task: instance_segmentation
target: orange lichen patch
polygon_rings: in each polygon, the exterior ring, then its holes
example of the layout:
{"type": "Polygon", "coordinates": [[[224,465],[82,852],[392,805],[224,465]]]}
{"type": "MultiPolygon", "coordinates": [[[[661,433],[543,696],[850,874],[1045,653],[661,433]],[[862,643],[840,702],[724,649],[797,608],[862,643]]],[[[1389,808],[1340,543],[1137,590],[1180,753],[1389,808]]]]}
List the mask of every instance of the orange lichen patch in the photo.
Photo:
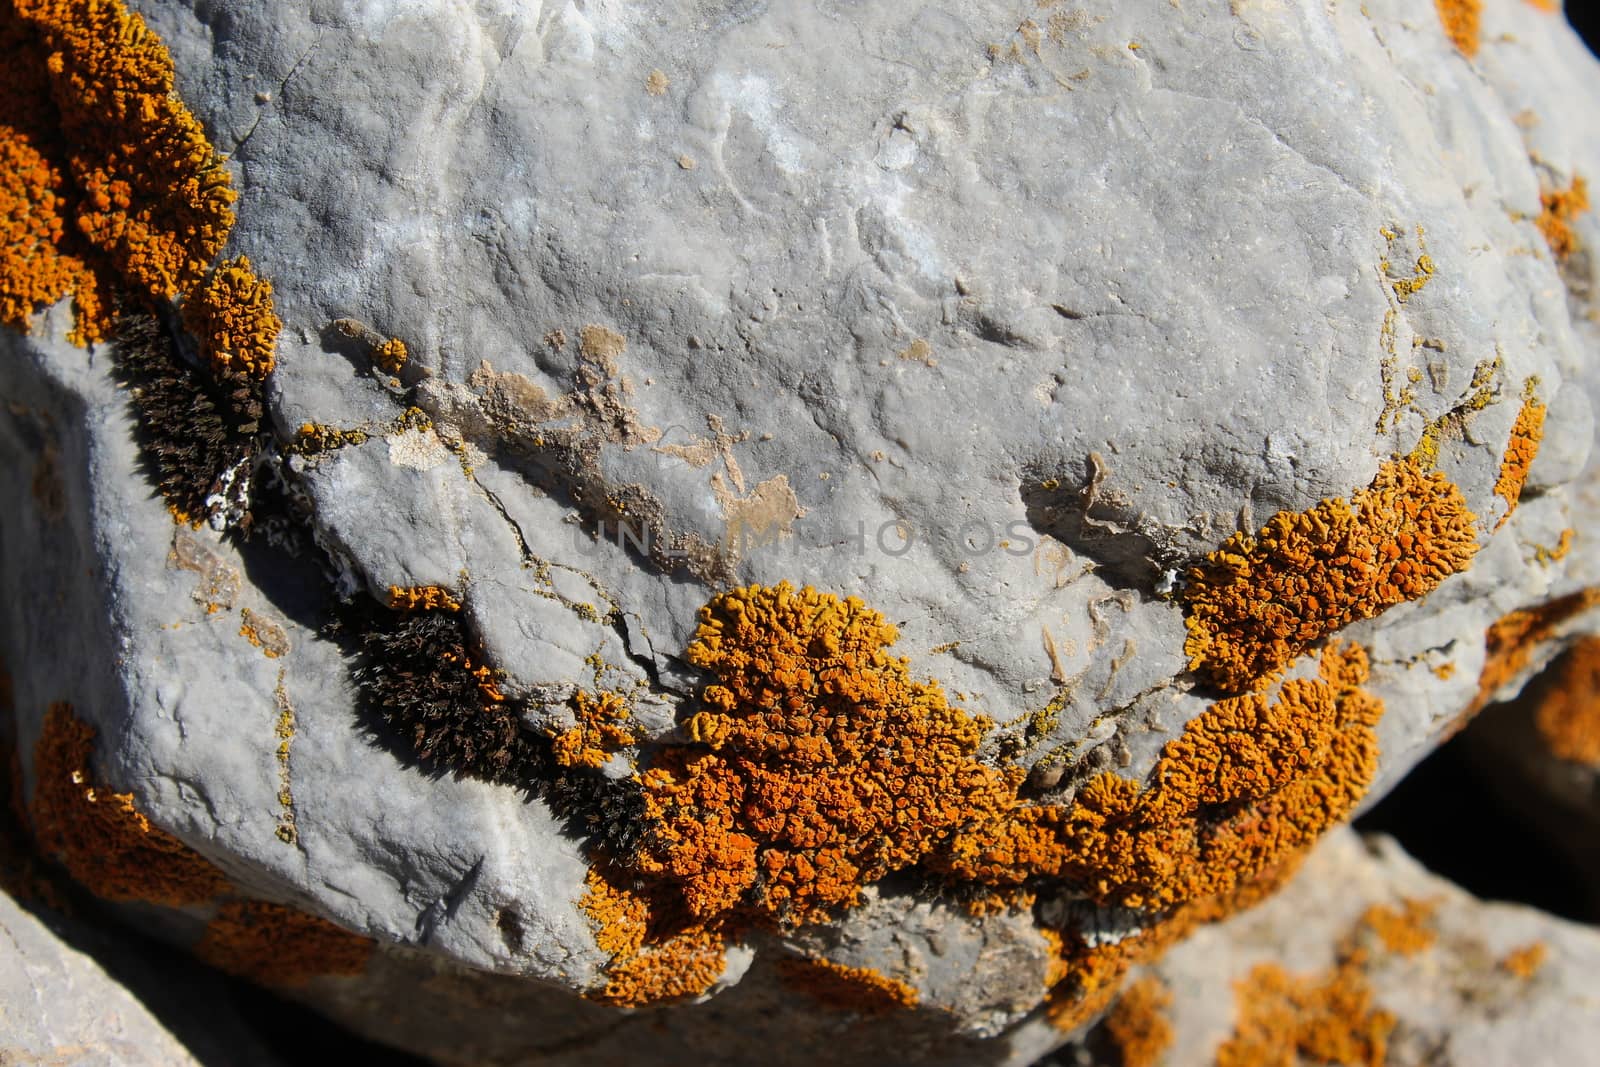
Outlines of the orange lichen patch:
{"type": "Polygon", "coordinates": [[[409,355],[406,345],[398,338],[391,338],[375,348],[372,358],[375,364],[381,369],[390,374],[397,374],[408,362],[409,355]]]}
{"type": "Polygon", "coordinates": [[[1435,0],[1438,16],[1446,34],[1462,54],[1468,57],[1474,56],[1479,47],[1481,14],[1483,5],[1482,0],[1435,0]]]}
{"type": "Polygon", "coordinates": [[[1186,725],[1182,734],[1165,745],[1147,787],[1109,772],[1088,781],[1071,808],[1029,807],[962,829],[930,864],[959,878],[994,884],[1016,883],[1035,876],[1067,877],[1097,902],[1137,908],[1166,908],[1189,901],[1228,896],[1265,872],[1287,861],[1353,810],[1377,770],[1377,740],[1373,729],[1384,712],[1381,702],[1360,689],[1368,674],[1366,654],[1357,646],[1332,646],[1322,654],[1319,678],[1284,681],[1273,701],[1256,692],[1218,702],[1186,725]]]}
{"type": "Polygon", "coordinates": [[[1586,636],[1576,641],[1547,668],[1538,691],[1539,701],[1534,719],[1539,736],[1552,755],[1566,761],[1600,768],[1600,637],[1586,636]]]}
{"type": "Polygon", "coordinates": [[[1558,260],[1566,260],[1579,248],[1579,242],[1571,223],[1590,208],[1586,178],[1575,174],[1568,189],[1552,189],[1541,192],[1541,213],[1534,221],[1545,237],[1549,247],[1558,260]]]}
{"type": "Polygon", "coordinates": [[[1104,1027],[1107,1035],[1120,1054],[1121,1067],[1155,1067],[1174,1040],[1174,1031],[1166,1013],[1172,1002],[1172,995],[1165,985],[1155,977],[1144,977],[1126,986],[1104,1021],[1104,1027]]]}
{"type": "Polygon", "coordinates": [[[271,373],[275,363],[275,346],[282,322],[274,312],[271,283],[255,274],[246,256],[221,263],[204,284],[184,302],[183,319],[186,326],[197,337],[214,374],[220,379],[239,375],[261,380],[271,373]]]}
{"type": "Polygon", "coordinates": [[[388,587],[388,605],[391,609],[404,611],[433,610],[459,611],[461,607],[459,600],[449,591],[437,585],[415,586],[407,587],[392,585],[388,587]]]}
{"type": "Polygon", "coordinates": [[[869,1017],[882,1016],[916,1007],[920,999],[916,988],[903,981],[886,976],[871,968],[846,966],[827,959],[790,957],[780,960],[777,966],[787,985],[802,992],[826,1007],[869,1017]]]}
{"type": "Polygon", "coordinates": [[[1560,0],[1525,0],[1529,5],[1548,13],[1558,13],[1561,9],[1561,5],[1560,0]]]}
{"type": "Polygon", "coordinates": [[[1533,608],[1514,611],[1502,617],[1490,626],[1485,637],[1485,660],[1480,674],[1477,693],[1473,701],[1452,726],[1450,733],[1458,731],[1492,700],[1495,693],[1525,670],[1541,644],[1550,639],[1560,624],[1600,603],[1600,587],[1592,587],[1569,594],[1533,608]]]}
{"type": "Polygon", "coordinates": [[[1324,976],[1293,976],[1274,963],[1258,964],[1245,979],[1235,983],[1238,1020],[1233,1034],[1217,1050],[1216,1067],[1288,1067],[1301,1062],[1380,1067],[1385,1061],[1389,1036],[1396,1023],[1394,1016],[1373,1006],[1373,996],[1357,961],[1344,961],[1324,976]]]}
{"type": "Polygon", "coordinates": [[[290,650],[288,635],[282,626],[268,618],[245,607],[241,612],[241,627],[239,633],[250,643],[261,650],[264,656],[270,659],[280,658],[290,650]]]}
{"type": "Polygon", "coordinates": [[[720,978],[726,966],[726,939],[719,933],[683,917],[680,912],[663,907],[634,887],[624,874],[603,863],[590,869],[580,907],[595,925],[597,945],[612,958],[606,970],[607,985],[586,995],[593,1001],[623,1007],[636,1007],[686,1000],[702,995],[720,978]]]}
{"type": "Polygon", "coordinates": [[[1521,979],[1531,978],[1541,969],[1548,955],[1548,949],[1546,944],[1537,941],[1511,950],[1498,964],[1501,969],[1521,979]]]}
{"type": "Polygon", "coordinates": [[[1208,682],[1229,693],[1263,686],[1313,642],[1356,621],[1371,618],[1396,605],[1428,594],[1448,576],[1466,569],[1477,548],[1473,516],[1457,487],[1441,472],[1426,470],[1414,460],[1397,458],[1383,464],[1369,486],[1349,499],[1329,499],[1304,512],[1277,512],[1255,537],[1239,531],[1191,571],[1184,593],[1189,663],[1208,682]]]}
{"type": "Polygon", "coordinates": [[[920,861],[959,826],[1012,806],[1018,779],[974,760],[985,724],[948,704],[939,685],[912,680],[906,660],[887,654],[897,629],[856,598],[845,599],[784,583],[771,587],[753,586],[717,596],[703,609],[687,659],[719,677],[703,694],[703,709],[686,724],[694,743],[667,749],[641,778],[650,830],[638,860],[640,870],[672,886],[692,915],[705,920],[737,908],[782,924],[814,921],[855,902],[862,886],[920,861]]]}
{"type": "Polygon", "coordinates": [[[1493,492],[1507,502],[1507,512],[1496,522],[1496,531],[1504,525],[1518,505],[1524,485],[1541,441],[1546,413],[1546,405],[1538,400],[1533,392],[1536,380],[1531,378],[1524,390],[1524,398],[1515,421],[1493,492]]]}
{"type": "Polygon", "coordinates": [[[0,6],[0,41],[7,57],[7,73],[0,76],[0,137],[7,163],[20,163],[4,189],[16,257],[7,259],[3,290],[15,303],[8,305],[7,322],[71,291],[77,305],[74,339],[84,343],[105,336],[110,326],[109,291],[125,286],[143,300],[168,299],[196,285],[225,242],[233,221],[231,180],[194,117],[175,96],[171,55],[140,18],[115,0],[9,0],[0,6]]]}
{"type": "Polygon", "coordinates": [[[1407,957],[1416,955],[1432,947],[1438,938],[1432,923],[1432,917],[1438,906],[1437,900],[1404,900],[1399,909],[1375,903],[1361,917],[1358,927],[1372,932],[1387,952],[1407,957]]]}
{"type": "Polygon", "coordinates": [[[200,903],[228,889],[228,882],[221,872],[173,836],[151,825],[135,806],[132,794],[118,794],[96,787],[89,765],[95,734],[93,728],[76,717],[68,704],[54,703],[47,712],[34,751],[36,779],[31,815],[40,849],[61,861],[73,878],[95,895],[111,900],[140,900],[176,906],[200,903]]]}
{"type": "Polygon", "coordinates": [[[625,725],[631,714],[627,701],[619,694],[607,691],[595,696],[581,690],[576,693],[573,703],[578,726],[555,735],[552,741],[552,751],[556,762],[562,766],[596,768],[603,766],[612,754],[632,744],[635,739],[633,732],[625,725]]]}
{"type": "Polygon", "coordinates": [[[268,985],[297,986],[319,977],[359,975],[364,971],[374,943],[322,919],[283,905],[256,901],[232,901],[221,906],[193,950],[198,958],[226,972],[268,985]]]}

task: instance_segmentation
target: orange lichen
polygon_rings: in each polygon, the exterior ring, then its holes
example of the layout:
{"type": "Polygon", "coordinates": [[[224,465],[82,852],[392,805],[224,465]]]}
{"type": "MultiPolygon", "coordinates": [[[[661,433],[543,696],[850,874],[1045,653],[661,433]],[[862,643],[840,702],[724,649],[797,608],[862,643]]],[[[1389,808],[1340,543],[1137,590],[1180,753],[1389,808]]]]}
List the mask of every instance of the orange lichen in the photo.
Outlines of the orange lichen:
{"type": "Polygon", "coordinates": [[[1435,0],[1438,16],[1446,34],[1462,54],[1468,57],[1474,56],[1479,46],[1481,13],[1483,5],[1482,0],[1435,0]]]}
{"type": "Polygon", "coordinates": [[[1304,512],[1277,512],[1255,537],[1239,531],[1191,571],[1184,593],[1189,664],[1214,686],[1230,693],[1263,686],[1313,642],[1356,621],[1371,618],[1396,605],[1428,594],[1448,576],[1465,570],[1477,548],[1473,516],[1457,488],[1442,472],[1426,470],[1414,460],[1397,458],[1383,464],[1369,486],[1344,499],[1329,499],[1304,512]]]}
{"type": "Polygon", "coordinates": [[[726,939],[721,933],[689,920],[634,888],[627,877],[604,863],[589,870],[580,907],[595,925],[597,946],[610,957],[605,986],[588,994],[589,999],[618,1007],[635,1007],[681,1001],[702,995],[720,978],[726,966],[726,939]]]}
{"type": "Polygon", "coordinates": [[[1575,174],[1568,189],[1551,189],[1541,192],[1541,212],[1535,221],[1553,254],[1560,260],[1567,260],[1579,248],[1579,241],[1571,223],[1590,208],[1586,178],[1575,174]]]}
{"type": "Polygon", "coordinates": [[[887,654],[897,629],[861,602],[784,584],[752,586],[715,597],[704,609],[687,658],[719,679],[703,693],[703,708],[687,724],[693,744],[666,749],[641,778],[650,830],[638,860],[640,870],[674,887],[691,914],[704,920],[739,907],[783,924],[813,921],[856,902],[861,886],[918,862],[959,826],[1012,805],[1018,779],[974,760],[985,723],[948,704],[939,685],[912,680],[906,660],[887,654]]]}
{"type": "Polygon", "coordinates": [[[619,694],[607,691],[595,696],[581,690],[575,694],[573,702],[578,726],[559,733],[552,740],[552,752],[556,762],[562,766],[596,768],[603,766],[612,754],[632,744],[635,739],[633,732],[625,725],[631,714],[626,699],[619,694]]]}
{"type": "Polygon", "coordinates": [[[1579,639],[1555,660],[1542,677],[1534,719],[1539,736],[1552,755],[1562,760],[1600,768],[1600,637],[1586,636],[1579,639]]]}
{"type": "Polygon", "coordinates": [[[1452,725],[1450,733],[1458,731],[1491,701],[1496,693],[1526,669],[1540,645],[1551,638],[1560,624],[1600,603],[1600,587],[1590,587],[1561,597],[1530,609],[1522,609],[1508,613],[1490,626],[1485,635],[1485,657],[1474,700],[1452,725]]]}
{"type": "Polygon", "coordinates": [[[1518,978],[1529,979],[1541,969],[1548,955],[1548,946],[1542,942],[1537,941],[1514,949],[1498,962],[1500,968],[1518,978]]]}
{"type": "Polygon", "coordinates": [[[1358,646],[1332,646],[1323,653],[1319,678],[1284,681],[1273,701],[1256,692],[1218,702],[1186,725],[1181,735],[1165,744],[1147,787],[1109,772],[1088,781],[1071,807],[1024,807],[1000,820],[974,823],[957,834],[931,863],[958,878],[1001,885],[1037,876],[1068,877],[1096,902],[1139,908],[1167,908],[1183,902],[1232,894],[1254,878],[1291,858],[1351,812],[1375,774],[1377,762],[1376,724],[1383,713],[1382,703],[1359,688],[1367,678],[1367,658],[1358,646]]]}
{"type": "Polygon", "coordinates": [[[316,977],[358,975],[364,971],[374,942],[345,930],[321,918],[278,904],[255,901],[231,901],[221,906],[193,950],[198,958],[228,973],[268,985],[299,986],[316,977]]]}
{"type": "Polygon", "coordinates": [[[214,374],[219,378],[243,376],[259,380],[271,373],[275,363],[275,344],[282,324],[274,310],[271,283],[255,274],[246,256],[221,263],[204,284],[184,302],[183,319],[186,326],[197,338],[214,374]]]}
{"type": "Polygon", "coordinates": [[[1541,442],[1547,406],[1538,400],[1533,391],[1537,381],[1530,378],[1524,389],[1524,399],[1516,417],[1493,492],[1507,502],[1507,511],[1496,523],[1495,530],[1503,526],[1517,507],[1527,478],[1541,442]]]}
{"type": "Polygon", "coordinates": [[[388,587],[388,605],[391,609],[403,611],[438,610],[457,612],[461,607],[459,600],[448,590],[436,585],[414,586],[407,587],[394,585],[388,587]]]}
{"type": "Polygon", "coordinates": [[[1217,1067],[1290,1067],[1306,1061],[1355,1067],[1380,1067],[1385,1061],[1389,1036],[1397,1021],[1392,1015],[1373,1006],[1373,996],[1357,960],[1345,960],[1324,976],[1293,976],[1275,963],[1258,964],[1245,979],[1234,983],[1239,1017],[1233,1034],[1217,1049],[1217,1067]]]}
{"type": "Polygon", "coordinates": [[[1155,1067],[1174,1040],[1174,1031],[1166,1013],[1172,1002],[1172,994],[1161,981],[1153,977],[1144,977],[1126,986],[1105,1019],[1104,1026],[1107,1035],[1120,1054],[1120,1067],[1155,1067]]]}
{"type": "Polygon", "coordinates": [[[36,778],[31,815],[40,849],[61,861],[73,878],[97,896],[111,900],[140,900],[176,906],[200,903],[228,889],[228,882],[221,872],[173,836],[150,824],[135,805],[133,796],[97,788],[89,765],[95,732],[64,703],[54,703],[47,712],[33,753],[36,778]]]}
{"type": "Polygon", "coordinates": [[[1560,0],[1525,0],[1529,5],[1548,13],[1558,13],[1561,9],[1560,0]]]}
{"type": "Polygon", "coordinates": [[[1414,956],[1432,947],[1437,939],[1437,934],[1431,923],[1438,904],[1436,900],[1403,900],[1400,909],[1377,903],[1368,908],[1359,921],[1358,928],[1371,931],[1378,939],[1386,951],[1405,957],[1414,956]]]}
{"type": "Polygon", "coordinates": [[[406,345],[398,338],[391,338],[374,349],[372,358],[375,364],[381,369],[390,374],[398,374],[408,361],[409,355],[406,345]]]}
{"type": "Polygon", "coordinates": [[[9,221],[1,287],[4,322],[21,326],[38,307],[72,292],[76,307],[74,339],[84,344],[105,336],[110,327],[110,291],[125,287],[141,300],[169,299],[197,284],[223,245],[234,220],[232,182],[195,118],[176,97],[171,56],[142,20],[115,0],[10,0],[0,5],[0,45],[7,55],[6,73],[0,76],[0,153],[6,178],[0,192],[9,221]]]}
{"type": "Polygon", "coordinates": [[[882,1016],[916,1007],[920,999],[916,988],[901,980],[889,977],[871,968],[846,966],[827,959],[790,957],[780,960],[777,966],[786,983],[828,1008],[870,1017],[882,1016]]]}

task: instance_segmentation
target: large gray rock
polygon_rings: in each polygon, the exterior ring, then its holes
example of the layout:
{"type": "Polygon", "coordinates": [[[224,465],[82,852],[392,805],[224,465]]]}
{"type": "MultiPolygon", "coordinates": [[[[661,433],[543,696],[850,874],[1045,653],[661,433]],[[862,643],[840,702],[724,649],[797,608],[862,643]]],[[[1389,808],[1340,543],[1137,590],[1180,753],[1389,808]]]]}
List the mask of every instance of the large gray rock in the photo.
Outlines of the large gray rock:
{"type": "MultiPolygon", "coordinates": [[[[1344,631],[1370,649],[1383,718],[1378,796],[1480,698],[1480,676],[1511,692],[1560,636],[1596,623],[1576,608],[1510,671],[1486,671],[1485,630],[1502,615],[1594,584],[1600,556],[1582,541],[1560,560],[1530,549],[1592,524],[1593,259],[1555,260],[1535,224],[1542,190],[1600,170],[1599,71],[1559,21],[1514,4],[1489,14],[1479,55],[1462,57],[1424,4],[1190,3],[869,5],[135,4],[173,49],[180,92],[231,160],[242,194],[232,244],[274,282],[284,329],[267,401],[281,443],[307,425],[366,431],[365,441],[285,460],[342,592],[382,600],[390,586],[444,585],[532,729],[563,723],[575,687],[634,692],[647,741],[676,737],[675,715],[705,680],[681,660],[702,603],[732,584],[786,580],[864,598],[901,628],[896,652],[1001,728],[989,755],[1014,762],[1147,773],[1164,743],[1217,699],[1187,672],[1184,615],[1171,578],[1234,531],[1366,486],[1387,456],[1438,438],[1438,462],[1478,516],[1474,564],[1426,598],[1344,631]],[[1514,516],[1495,489],[1525,386],[1549,407],[1542,447],[1514,516]],[[397,380],[373,372],[346,319],[406,341],[413,359],[397,380]]],[[[589,863],[584,844],[540,798],[470,778],[425,774],[370,736],[341,649],[319,635],[322,575],[173,522],[141,471],[128,409],[105,360],[68,346],[60,309],[30,336],[0,339],[4,500],[49,502],[0,517],[4,658],[16,675],[19,749],[29,751],[48,703],[66,700],[99,729],[97,773],[253,894],[293,903],[397,948],[322,998],[357,1023],[424,996],[435,971],[542,1002],[487,1032],[468,1010],[405,1022],[406,1042],[441,1057],[471,1031],[474,1062],[502,1062],[616,1039],[604,1010],[568,1008],[571,993],[603,986],[606,959],[579,904],[589,863]]],[[[1037,1054],[1065,1035],[1020,1024],[1043,997],[1048,947],[1025,913],[980,920],[888,892],[798,947],[910,977],[939,1024],[912,1017],[931,1061],[979,1062],[965,1043],[941,1054],[933,1032],[990,1038],[994,1061],[1037,1054]]],[[[664,1016],[696,1059],[779,993],[773,960],[798,946],[758,935],[735,954],[712,1006],[664,1016]]],[[[773,1056],[788,1039],[781,1028],[756,1033],[773,1056]]]]}

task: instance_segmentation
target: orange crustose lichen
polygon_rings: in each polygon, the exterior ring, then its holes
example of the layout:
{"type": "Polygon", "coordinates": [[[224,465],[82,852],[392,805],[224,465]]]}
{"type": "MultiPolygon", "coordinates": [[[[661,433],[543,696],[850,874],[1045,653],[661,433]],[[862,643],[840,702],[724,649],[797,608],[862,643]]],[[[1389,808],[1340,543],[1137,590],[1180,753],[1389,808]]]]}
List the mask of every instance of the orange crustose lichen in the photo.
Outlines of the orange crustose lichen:
{"type": "Polygon", "coordinates": [[[1480,22],[1483,4],[1482,0],[1435,0],[1438,16],[1446,34],[1463,55],[1470,57],[1475,56],[1480,40],[1480,22]]]}
{"type": "Polygon", "coordinates": [[[788,985],[803,992],[824,1006],[869,1017],[881,1016],[916,1007],[920,998],[915,987],[870,968],[846,966],[827,959],[789,957],[779,961],[778,968],[788,985]]]}
{"type": "Polygon", "coordinates": [[[1499,961],[1499,967],[1514,976],[1523,979],[1531,978],[1541,969],[1548,955],[1548,946],[1542,942],[1536,941],[1512,950],[1499,961]]]}
{"type": "Polygon", "coordinates": [[[1530,379],[1523,401],[1515,420],[1493,492],[1507,502],[1507,511],[1496,523],[1496,531],[1504,525],[1516,508],[1542,438],[1547,407],[1533,395],[1534,380],[1530,379]]]}
{"type": "Polygon", "coordinates": [[[1485,635],[1485,660],[1480,673],[1477,693],[1473,701],[1452,726],[1450,733],[1458,731],[1491,701],[1497,692],[1526,669],[1540,645],[1551,638],[1560,624],[1600,603],[1600,587],[1591,587],[1574,592],[1529,609],[1521,609],[1508,613],[1490,626],[1485,635]]]}
{"type": "Polygon", "coordinates": [[[361,974],[374,945],[370,939],[348,932],[322,919],[279,904],[255,901],[232,901],[222,905],[193,950],[199,958],[223,971],[269,985],[298,986],[316,977],[361,974]]]}
{"type": "Polygon", "coordinates": [[[184,324],[198,339],[216,378],[239,376],[262,379],[272,372],[275,362],[275,345],[282,323],[274,311],[271,283],[254,273],[247,256],[220,263],[211,276],[183,303],[184,324]]]}
{"type": "Polygon", "coordinates": [[[1586,636],[1577,640],[1552,663],[1541,680],[1534,720],[1539,736],[1552,755],[1562,760],[1600,768],[1600,637],[1586,636]]]}
{"type": "Polygon", "coordinates": [[[1286,1067],[1305,1062],[1346,1065],[1350,1067],[1380,1067],[1386,1061],[1388,1038],[1396,1023],[1394,1016],[1374,1006],[1372,993],[1357,961],[1343,961],[1327,975],[1306,977],[1291,975],[1275,963],[1258,964],[1245,979],[1235,983],[1238,1017],[1234,1033],[1217,1049],[1216,1067],[1286,1067]]]}
{"type": "Polygon", "coordinates": [[[1572,227],[1573,221],[1590,208],[1585,177],[1575,174],[1568,189],[1550,189],[1541,193],[1541,212],[1535,221],[1545,238],[1552,253],[1559,260],[1566,260],[1579,248],[1579,241],[1572,227]]]}
{"type": "Polygon", "coordinates": [[[406,345],[398,338],[391,338],[374,349],[372,359],[379,368],[390,374],[398,374],[408,361],[409,355],[406,345]]]}
{"type": "Polygon", "coordinates": [[[1361,917],[1358,926],[1371,931],[1379,940],[1386,951],[1402,956],[1414,956],[1432,947],[1438,938],[1432,924],[1432,917],[1437,908],[1437,901],[1408,899],[1403,901],[1399,909],[1381,904],[1373,904],[1361,917]]]}
{"type": "Polygon", "coordinates": [[[1441,472],[1425,470],[1413,460],[1397,458],[1383,464],[1370,485],[1349,499],[1328,499],[1304,512],[1277,512],[1255,537],[1239,531],[1191,571],[1184,593],[1189,663],[1208,682],[1229,693],[1262,686],[1317,639],[1432,591],[1446,578],[1467,568],[1477,547],[1473,516],[1456,486],[1441,472]]]}
{"type": "Polygon", "coordinates": [[[1024,807],[1000,820],[966,827],[933,861],[957,877],[998,885],[1040,875],[1068,877],[1098,903],[1159,910],[1189,901],[1230,895],[1269,869],[1288,860],[1351,812],[1377,770],[1377,740],[1373,729],[1383,713],[1382,703],[1359,688],[1367,677],[1367,659],[1361,648],[1334,646],[1323,653],[1319,678],[1284,681],[1274,700],[1255,692],[1216,703],[1165,746],[1146,786],[1109,772],[1088,781],[1071,807],[1024,807]]]}
{"type": "Polygon", "coordinates": [[[1155,977],[1146,977],[1127,985],[1105,1019],[1104,1025],[1107,1035],[1120,1054],[1121,1067],[1155,1067],[1174,1040],[1174,1030],[1165,1013],[1172,1003],[1171,992],[1155,977]]]}
{"type": "Polygon", "coordinates": [[[0,4],[0,42],[7,56],[7,70],[0,78],[0,154],[9,165],[1,182],[8,252],[0,264],[0,314],[8,324],[22,328],[36,309],[71,293],[76,299],[75,341],[88,342],[105,336],[110,326],[109,290],[125,287],[143,301],[170,299],[198,284],[224,244],[234,219],[231,180],[196,119],[175,96],[171,55],[140,18],[115,0],[3,0],[0,4]]]}
{"type": "Polygon", "coordinates": [[[403,611],[434,610],[459,611],[461,607],[459,600],[449,591],[437,585],[413,586],[408,587],[393,585],[388,587],[388,605],[391,609],[403,611]]]}
{"type": "Polygon", "coordinates": [[[632,731],[625,724],[631,715],[626,699],[619,694],[607,691],[594,696],[580,689],[573,700],[578,726],[559,733],[552,740],[552,753],[557,763],[563,766],[595,769],[604,765],[612,754],[632,744],[635,739],[632,731]]]}
{"type": "Polygon", "coordinates": [[[703,709],[687,723],[694,743],[667,749],[641,778],[651,830],[639,857],[640,870],[675,887],[689,913],[705,920],[737,908],[785,924],[825,919],[832,910],[854,904],[862,886],[918,862],[961,825],[1012,804],[1017,779],[973,759],[986,724],[949,705],[939,685],[912,680],[906,660],[887,653],[897,630],[863,603],[781,583],[772,587],[752,586],[715,597],[704,609],[687,658],[719,679],[703,693],[703,709]]]}
{"type": "Polygon", "coordinates": [[[154,826],[137,810],[131,794],[119,794],[97,787],[89,767],[95,731],[75,716],[67,704],[55,703],[47,711],[34,752],[36,779],[31,814],[40,849],[61,861],[73,878],[95,895],[112,900],[139,900],[175,906],[201,903],[230,888],[221,872],[170,834],[154,826]]]}
{"type": "Polygon", "coordinates": [[[708,929],[705,924],[686,920],[681,912],[635,888],[624,874],[604,864],[591,869],[586,877],[586,891],[579,905],[595,924],[597,946],[611,958],[604,987],[589,994],[590,999],[613,1006],[634,1007],[675,1002],[703,995],[721,976],[726,965],[725,938],[719,931],[708,929]]]}

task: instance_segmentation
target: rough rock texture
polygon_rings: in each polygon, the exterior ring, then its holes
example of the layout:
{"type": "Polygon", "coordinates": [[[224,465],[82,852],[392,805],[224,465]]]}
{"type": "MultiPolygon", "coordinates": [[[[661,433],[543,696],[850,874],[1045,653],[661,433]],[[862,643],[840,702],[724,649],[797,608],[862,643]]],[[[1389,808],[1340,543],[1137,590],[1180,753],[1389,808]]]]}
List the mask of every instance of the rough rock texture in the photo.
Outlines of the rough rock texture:
{"type": "MultiPolygon", "coordinates": [[[[1600,158],[1600,71],[1556,16],[1510,0],[1490,4],[1475,35],[1412,2],[853,5],[195,4],[132,2],[171,49],[179,93],[222,154],[239,194],[222,279],[251,309],[182,314],[213,374],[274,371],[232,418],[272,431],[256,497],[241,496],[249,454],[225,455],[183,499],[153,493],[152,455],[194,450],[136,413],[104,346],[73,348],[64,303],[0,340],[0,500],[0,642],[14,681],[16,751],[35,755],[59,705],[94,732],[87,768],[24,759],[26,799],[77,772],[152,831],[201,856],[164,928],[268,978],[285,929],[324,938],[281,979],[363,1029],[447,1060],[512,1064],[538,1052],[593,1064],[649,1046],[686,1059],[810,1056],[819,1023],[803,1010],[752,1026],[763,1005],[795,999],[781,962],[823,957],[891,1000],[909,987],[920,1007],[869,1023],[846,1011],[825,1044],[838,1061],[1023,1062],[1067,1036],[1037,1022],[1049,986],[1069,989],[1068,1031],[1094,1014],[1119,937],[1210,919],[1273,878],[1309,838],[1397,780],[1468,713],[1516,689],[1569,636],[1596,628],[1593,477],[1596,227],[1577,194],[1600,158]],[[789,928],[748,830],[788,819],[711,793],[768,787],[794,745],[814,762],[851,749],[864,783],[891,764],[986,797],[981,821],[911,847],[880,819],[896,874],[831,923],[789,928]],[[738,687],[715,654],[690,652],[714,594],[782,582],[864,600],[882,617],[819,635],[765,683],[738,687]],[[859,666],[827,691],[941,739],[939,768],[880,733],[859,753],[848,713],[809,732],[811,669],[842,646],[859,666]],[[1195,763],[1224,692],[1261,687],[1262,741],[1195,763]],[[668,992],[713,999],[627,1021],[572,994],[632,1004],[668,992]],[[1366,651],[1359,671],[1331,652],[1289,663],[1333,631],[1366,651]],[[1147,857],[1186,848],[1188,882],[1162,885],[1147,857]],[[242,355],[273,327],[254,268],[283,325],[274,356],[242,355]],[[314,914],[375,941],[375,953],[337,940],[314,914]],[[601,693],[626,697],[628,726],[606,718],[601,693]],[[1238,774],[1209,784],[1185,772],[1215,764],[1238,774]],[[759,738],[727,726],[770,711],[759,738]]],[[[843,825],[833,797],[795,802],[785,869],[841,878],[834,853],[793,833],[819,811],[843,825]]]]}
{"type": "MultiPolygon", "coordinates": [[[[197,1067],[200,1062],[120,981],[108,974],[96,960],[58,938],[54,931],[0,892],[0,962],[0,1064],[47,1064],[77,1067],[197,1067]]],[[[236,1047],[237,1062],[264,1063],[247,1047],[236,1047]]],[[[213,1015],[209,1023],[215,1027],[221,1020],[213,1015]]]]}
{"type": "MultiPolygon", "coordinates": [[[[1430,1064],[1472,1067],[1511,1063],[1555,1065],[1588,1062],[1600,1039],[1600,1018],[1593,1006],[1593,976],[1600,961],[1600,932],[1526,908],[1482,902],[1423,870],[1389,838],[1364,839],[1342,830],[1319,845],[1291,887],[1245,915],[1201,931],[1173,950],[1149,974],[1170,999],[1139,1010],[1147,1027],[1168,1038],[1156,1056],[1135,1061],[1143,1067],[1292,1062],[1296,1051],[1312,1062],[1370,1062],[1366,1054],[1335,1060],[1328,1050],[1377,1050],[1377,1060],[1395,1067],[1430,1064]]],[[[1126,1019],[1123,1041],[1136,1031],[1126,1019]]]]}

